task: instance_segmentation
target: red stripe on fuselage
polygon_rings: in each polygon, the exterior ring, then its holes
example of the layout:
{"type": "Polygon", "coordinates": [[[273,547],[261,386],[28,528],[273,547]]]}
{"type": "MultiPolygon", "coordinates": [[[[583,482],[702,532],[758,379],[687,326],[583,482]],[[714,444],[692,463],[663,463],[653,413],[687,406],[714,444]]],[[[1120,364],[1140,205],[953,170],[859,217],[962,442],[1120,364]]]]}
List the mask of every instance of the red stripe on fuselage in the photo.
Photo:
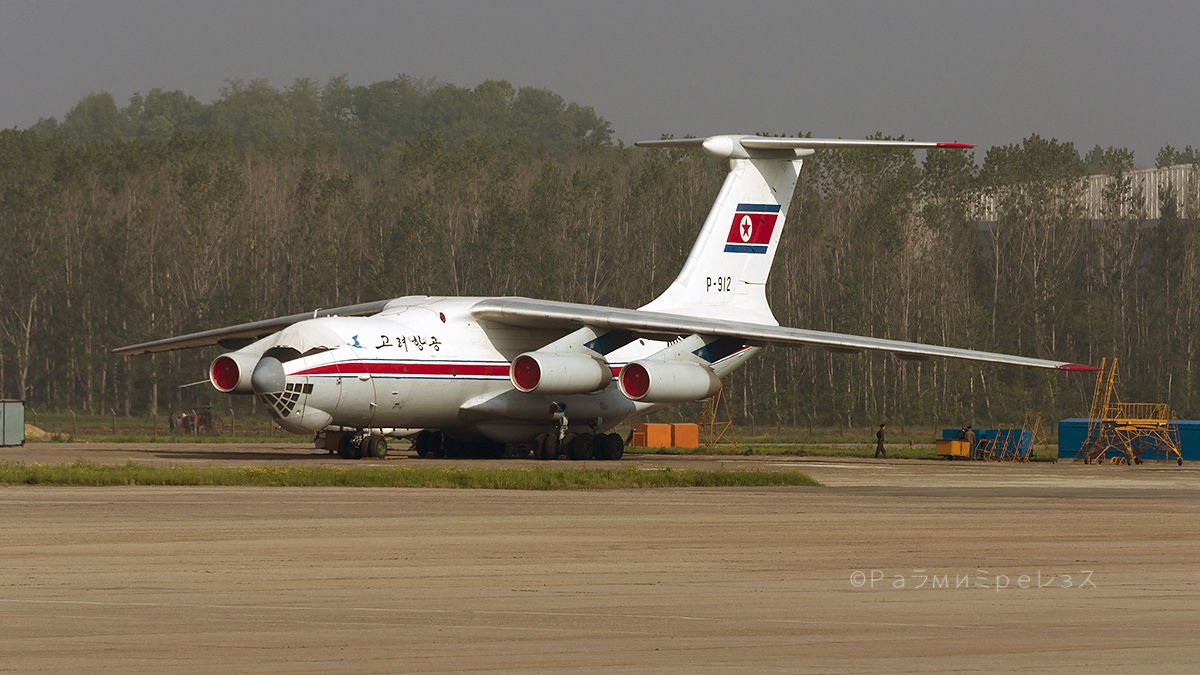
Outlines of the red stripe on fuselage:
{"type": "Polygon", "coordinates": [[[495,365],[472,363],[436,362],[392,362],[352,361],[319,366],[294,373],[298,376],[307,375],[356,375],[360,374],[383,375],[497,377],[507,378],[509,374],[509,364],[495,365]]]}
{"type": "MultiPolygon", "coordinates": [[[[391,362],[369,361],[349,361],[314,367],[294,373],[293,376],[322,375],[347,375],[352,376],[361,374],[382,375],[496,377],[508,378],[510,373],[510,365],[446,362],[391,362]]],[[[623,365],[609,365],[614,378],[619,377],[623,365]]]]}

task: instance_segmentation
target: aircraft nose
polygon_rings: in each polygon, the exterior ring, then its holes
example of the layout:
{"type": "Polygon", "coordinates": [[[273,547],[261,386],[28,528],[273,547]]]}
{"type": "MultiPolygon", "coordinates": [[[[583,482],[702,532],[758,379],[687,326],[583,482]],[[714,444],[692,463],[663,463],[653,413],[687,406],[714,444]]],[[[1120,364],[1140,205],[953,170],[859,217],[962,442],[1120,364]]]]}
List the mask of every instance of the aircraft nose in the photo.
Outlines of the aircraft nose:
{"type": "Polygon", "coordinates": [[[286,382],[285,372],[282,363],[274,357],[267,356],[260,359],[256,365],[251,375],[251,390],[256,394],[278,393],[284,390],[286,382]]]}

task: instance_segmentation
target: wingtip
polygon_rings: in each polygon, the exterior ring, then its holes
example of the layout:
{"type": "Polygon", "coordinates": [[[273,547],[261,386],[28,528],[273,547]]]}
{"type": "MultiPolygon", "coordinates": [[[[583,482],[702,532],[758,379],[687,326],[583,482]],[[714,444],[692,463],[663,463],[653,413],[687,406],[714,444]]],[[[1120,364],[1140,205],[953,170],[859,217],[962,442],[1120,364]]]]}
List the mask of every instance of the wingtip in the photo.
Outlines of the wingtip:
{"type": "Polygon", "coordinates": [[[935,146],[939,148],[956,149],[970,149],[974,147],[974,144],[951,142],[938,142],[935,146]]]}
{"type": "Polygon", "coordinates": [[[1059,366],[1058,369],[1060,370],[1072,372],[1096,372],[1100,370],[1099,367],[1086,364],[1067,363],[1059,366]]]}

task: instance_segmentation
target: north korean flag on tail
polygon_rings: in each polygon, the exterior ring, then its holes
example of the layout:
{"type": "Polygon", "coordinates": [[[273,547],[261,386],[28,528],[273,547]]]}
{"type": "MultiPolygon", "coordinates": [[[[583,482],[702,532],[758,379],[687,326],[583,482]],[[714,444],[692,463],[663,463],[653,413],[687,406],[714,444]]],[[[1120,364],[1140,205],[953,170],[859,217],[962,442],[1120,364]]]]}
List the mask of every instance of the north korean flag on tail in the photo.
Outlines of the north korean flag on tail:
{"type": "Polygon", "coordinates": [[[766,254],[780,209],[778,204],[758,204],[742,203],[737,206],[728,234],[724,252],[766,254]]]}

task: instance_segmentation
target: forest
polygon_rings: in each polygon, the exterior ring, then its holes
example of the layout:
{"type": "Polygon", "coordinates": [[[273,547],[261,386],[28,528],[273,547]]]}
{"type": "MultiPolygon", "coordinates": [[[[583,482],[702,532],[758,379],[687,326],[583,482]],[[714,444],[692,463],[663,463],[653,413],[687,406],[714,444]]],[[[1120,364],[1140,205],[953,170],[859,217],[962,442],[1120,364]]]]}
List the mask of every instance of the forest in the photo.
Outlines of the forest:
{"type": "MultiPolygon", "coordinates": [[[[515,295],[637,308],[666,287],[680,268],[724,176],[723,162],[699,153],[626,148],[600,114],[545,90],[491,81],[469,88],[403,77],[358,87],[341,78],[276,88],[264,81],[230,82],[210,104],[178,91],[152,90],[119,106],[110,93],[91,94],[58,119],[0,132],[0,395],[45,410],[143,415],[219,399],[211,387],[179,387],[204,378],[213,349],[124,358],[109,354],[115,346],[284,314],[404,295],[515,295]]],[[[1163,188],[1161,218],[1146,219],[1128,176],[1134,155],[1118,146],[1081,152],[1069,143],[1032,135],[1008,146],[938,152],[825,151],[806,162],[767,289],[780,324],[1091,363],[1119,355],[1125,400],[1169,401],[1181,418],[1199,415],[1200,246],[1196,151],[1163,147],[1157,165],[1194,164],[1188,189],[1163,188]],[[1085,175],[1110,174],[1101,219],[1086,218],[1081,204],[1085,175]],[[984,197],[994,203],[995,220],[981,223],[975,216],[984,197]]],[[[888,356],[835,354],[819,349],[770,348],[729,380],[725,390],[735,421],[763,425],[820,425],[1004,423],[1036,410],[1046,419],[1085,416],[1093,377],[934,360],[908,363],[888,356]]],[[[807,130],[768,130],[794,136],[807,130]]]]}

